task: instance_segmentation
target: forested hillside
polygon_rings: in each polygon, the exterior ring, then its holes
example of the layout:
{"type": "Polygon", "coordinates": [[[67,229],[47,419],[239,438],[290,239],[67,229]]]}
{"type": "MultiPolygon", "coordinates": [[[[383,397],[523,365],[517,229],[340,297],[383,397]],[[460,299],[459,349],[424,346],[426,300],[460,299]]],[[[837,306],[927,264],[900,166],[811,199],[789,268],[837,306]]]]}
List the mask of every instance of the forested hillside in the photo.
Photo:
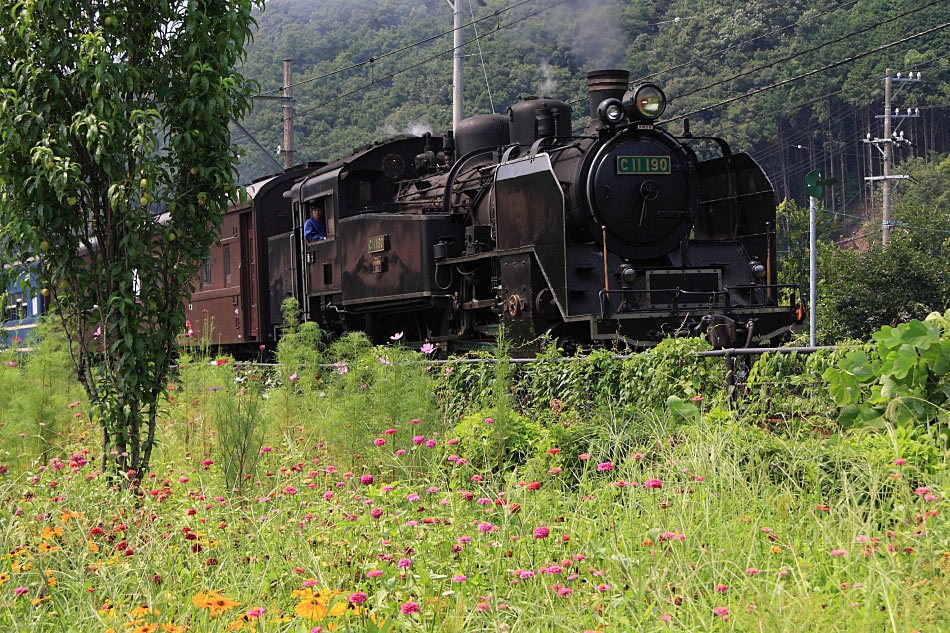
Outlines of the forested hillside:
{"type": "MultiPolygon", "coordinates": [[[[865,0],[829,3],[817,1],[676,0],[663,3],[623,0],[485,0],[483,8],[473,1],[468,18],[490,17],[464,29],[464,41],[483,36],[465,47],[465,114],[502,111],[519,97],[539,93],[569,101],[585,97],[584,73],[590,69],[621,66],[630,70],[633,78],[650,77],[662,85],[672,101],[667,116],[676,116],[817,69],[950,21],[950,2],[865,0]]],[[[259,28],[244,70],[267,91],[281,86],[281,59],[292,58],[295,82],[356,66],[343,72],[295,86],[297,158],[302,161],[336,157],[361,144],[404,131],[443,131],[451,126],[451,33],[389,56],[381,56],[452,29],[451,10],[443,0],[270,0],[258,18],[259,28]]],[[[803,199],[801,180],[806,171],[817,167],[840,182],[825,195],[829,208],[861,208],[871,203],[862,177],[881,170],[880,160],[860,141],[868,132],[880,137],[884,70],[923,72],[923,82],[898,84],[895,106],[920,108],[920,118],[906,119],[900,129],[915,143],[902,151],[905,158],[950,150],[950,57],[950,30],[940,30],[778,88],[691,116],[693,134],[720,135],[764,162],[780,194],[803,199]]],[[[260,100],[245,124],[270,152],[282,141],[280,103],[260,100]]],[[[244,178],[272,172],[275,166],[237,130],[234,138],[249,150],[244,178]]],[[[586,116],[586,103],[574,104],[578,123],[586,116]]],[[[678,132],[682,121],[670,124],[678,132]]]]}

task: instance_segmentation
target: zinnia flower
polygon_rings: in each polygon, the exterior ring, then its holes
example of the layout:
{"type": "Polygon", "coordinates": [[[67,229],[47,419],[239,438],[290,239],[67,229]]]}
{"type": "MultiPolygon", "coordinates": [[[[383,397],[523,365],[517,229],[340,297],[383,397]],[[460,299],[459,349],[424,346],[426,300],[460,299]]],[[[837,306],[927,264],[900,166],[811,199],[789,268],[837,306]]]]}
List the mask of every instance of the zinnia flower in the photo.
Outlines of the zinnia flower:
{"type": "Polygon", "coordinates": [[[597,470],[602,472],[603,471],[609,471],[613,469],[613,465],[612,462],[606,462],[602,463],[598,463],[597,470]]]}
{"type": "Polygon", "coordinates": [[[544,526],[540,526],[534,529],[533,535],[535,539],[540,539],[547,538],[550,532],[548,527],[544,526]]]}
{"type": "Polygon", "coordinates": [[[419,611],[419,604],[413,601],[408,601],[400,605],[400,609],[401,613],[405,614],[409,614],[414,613],[419,611]]]}

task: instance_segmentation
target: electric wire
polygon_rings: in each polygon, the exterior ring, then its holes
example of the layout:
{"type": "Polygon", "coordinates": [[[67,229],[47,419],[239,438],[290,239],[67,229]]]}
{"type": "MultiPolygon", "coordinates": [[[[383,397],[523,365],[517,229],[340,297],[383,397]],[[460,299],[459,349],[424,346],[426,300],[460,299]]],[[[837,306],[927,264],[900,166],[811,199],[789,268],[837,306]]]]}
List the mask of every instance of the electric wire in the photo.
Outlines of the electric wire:
{"type": "MultiPolygon", "coordinates": [[[[454,28],[416,42],[369,58],[363,61],[316,76],[305,79],[292,83],[287,87],[292,87],[330,77],[334,75],[361,67],[425,44],[455,32],[454,28]]],[[[503,9],[499,9],[487,15],[460,26],[459,29],[463,29],[469,26],[473,26],[479,22],[498,16],[511,10],[533,1],[534,0],[523,0],[503,9]]],[[[284,86],[261,92],[254,97],[280,92],[284,86]]]]}
{"type": "Polygon", "coordinates": [[[668,100],[669,103],[735,80],[759,71],[773,67],[801,56],[821,49],[827,46],[841,42],[849,38],[865,33],[882,26],[945,1],[946,0],[934,0],[930,2],[887,19],[810,48],[805,49],[771,62],[742,72],[725,79],[714,82],[676,96],[668,100]]]}
{"type": "Polygon", "coordinates": [[[806,78],[831,69],[853,62],[857,60],[918,38],[944,29],[950,26],[950,22],[942,24],[857,54],[839,61],[757,89],[748,92],[716,103],[707,105],[697,109],[657,123],[665,124],[730,104],[806,78]]]}
{"type": "MultiPolygon", "coordinates": [[[[477,43],[480,61],[484,76],[489,100],[492,113],[494,114],[495,110],[486,66],[484,59],[480,39],[477,43]]],[[[471,0],[468,0],[468,4],[473,22],[472,22],[476,38],[478,35],[478,29],[474,21],[474,11],[472,5],[471,0]]]]}
{"type": "MultiPolygon", "coordinates": [[[[352,95],[362,92],[375,85],[416,68],[450,53],[455,51],[455,47],[453,46],[412,65],[402,68],[372,81],[357,88],[337,95],[316,105],[296,113],[297,116],[301,116],[352,95]]],[[[513,20],[490,31],[477,36],[467,41],[463,42],[462,47],[498,31],[510,27],[570,1],[572,0],[558,0],[553,3],[534,12],[513,20]]],[[[256,129],[251,133],[256,134],[280,124],[283,120],[279,120],[256,129]]]]}

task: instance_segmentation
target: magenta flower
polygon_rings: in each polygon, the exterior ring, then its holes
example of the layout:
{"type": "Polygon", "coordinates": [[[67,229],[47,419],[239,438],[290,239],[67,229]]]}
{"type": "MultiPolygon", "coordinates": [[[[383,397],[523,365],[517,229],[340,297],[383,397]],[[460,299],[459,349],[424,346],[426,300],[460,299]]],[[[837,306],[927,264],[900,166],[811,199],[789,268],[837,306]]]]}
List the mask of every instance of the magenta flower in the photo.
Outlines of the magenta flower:
{"type": "Polygon", "coordinates": [[[717,584],[715,587],[715,591],[719,593],[724,593],[728,590],[728,586],[724,584],[717,584]]]}
{"type": "Polygon", "coordinates": [[[397,563],[397,567],[402,568],[407,568],[411,566],[412,565],[412,561],[408,558],[401,558],[397,563]]]}
{"type": "Polygon", "coordinates": [[[374,445],[378,446],[382,446],[386,444],[386,443],[385,439],[379,438],[378,438],[373,441],[374,445]]]}
{"type": "Polygon", "coordinates": [[[608,471],[612,470],[614,466],[613,466],[612,462],[605,462],[603,463],[599,463],[597,467],[597,470],[602,472],[603,471],[608,471]]]}
{"type": "Polygon", "coordinates": [[[729,610],[728,608],[723,606],[719,606],[714,609],[714,613],[719,616],[725,616],[729,614],[729,610]]]}
{"type": "Polygon", "coordinates": [[[535,539],[540,539],[547,538],[550,532],[548,527],[544,526],[540,526],[534,529],[533,535],[535,539]]]}
{"type": "Polygon", "coordinates": [[[388,429],[384,431],[384,435],[391,435],[396,433],[396,429],[388,429]]]}
{"type": "Polygon", "coordinates": [[[405,614],[409,614],[414,613],[419,611],[419,604],[413,601],[408,601],[400,605],[400,609],[401,613],[405,614]]]}
{"type": "Polygon", "coordinates": [[[256,618],[262,616],[266,611],[266,609],[262,607],[254,607],[247,612],[247,618],[256,618]]]}
{"type": "Polygon", "coordinates": [[[455,582],[459,583],[463,582],[467,580],[467,579],[466,575],[458,574],[453,576],[452,581],[455,582]]]}
{"type": "Polygon", "coordinates": [[[14,590],[14,594],[18,596],[21,595],[26,594],[28,591],[26,587],[18,587],[14,590]]]}
{"type": "Polygon", "coordinates": [[[488,522],[481,522],[477,525],[477,529],[482,532],[489,532],[494,531],[495,527],[494,525],[488,522]]]}
{"type": "Polygon", "coordinates": [[[367,571],[366,576],[372,578],[380,576],[383,572],[380,570],[376,569],[372,569],[372,570],[367,571]]]}
{"type": "Polygon", "coordinates": [[[661,480],[657,479],[647,479],[644,483],[645,488],[658,489],[662,488],[662,484],[661,480]]]}
{"type": "Polygon", "coordinates": [[[847,554],[846,550],[831,550],[829,553],[830,556],[843,556],[847,554]]]}
{"type": "Polygon", "coordinates": [[[363,603],[367,601],[368,596],[365,592],[359,591],[352,593],[349,597],[349,602],[352,604],[359,604],[363,603]]]}
{"type": "Polygon", "coordinates": [[[290,381],[296,381],[298,378],[298,376],[296,372],[294,372],[289,378],[290,381]]]}
{"type": "Polygon", "coordinates": [[[412,440],[415,445],[419,445],[425,442],[425,437],[420,435],[418,436],[413,437],[413,440],[412,440]]]}
{"type": "Polygon", "coordinates": [[[360,483],[363,485],[369,485],[373,483],[374,482],[374,478],[372,475],[368,474],[363,474],[360,479],[360,483]]]}
{"type": "Polygon", "coordinates": [[[897,458],[899,459],[895,459],[893,463],[896,465],[903,465],[907,463],[907,460],[903,458],[897,458]]]}
{"type": "Polygon", "coordinates": [[[436,440],[434,440],[430,439],[425,442],[425,446],[429,448],[434,448],[437,444],[436,440]]]}

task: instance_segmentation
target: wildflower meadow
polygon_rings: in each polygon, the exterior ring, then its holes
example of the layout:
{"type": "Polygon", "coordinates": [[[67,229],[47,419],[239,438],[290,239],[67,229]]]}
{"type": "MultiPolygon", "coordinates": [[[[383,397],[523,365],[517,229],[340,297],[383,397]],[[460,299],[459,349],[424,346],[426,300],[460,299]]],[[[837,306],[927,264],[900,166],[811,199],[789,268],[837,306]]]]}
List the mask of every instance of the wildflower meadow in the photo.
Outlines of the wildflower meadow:
{"type": "Polygon", "coordinates": [[[0,630],[113,632],[530,631],[883,631],[901,633],[950,631],[947,417],[950,318],[939,316],[908,333],[893,327],[873,341],[807,357],[767,355],[742,371],[742,393],[727,392],[722,359],[697,357],[702,341],[674,340],[622,362],[601,351],[580,362],[567,362],[553,345],[533,365],[512,364],[503,345],[485,363],[433,362],[438,349],[397,336],[385,347],[353,334],[328,344],[305,324],[284,337],[274,368],[244,364],[200,345],[183,347],[176,374],[163,398],[153,467],[148,473],[102,473],[98,423],[70,372],[63,343],[50,333],[33,355],[3,354],[0,374],[0,630]],[[896,369],[889,369],[887,340],[913,336],[896,369]],[[908,418],[895,410],[924,401],[908,418]]]}

